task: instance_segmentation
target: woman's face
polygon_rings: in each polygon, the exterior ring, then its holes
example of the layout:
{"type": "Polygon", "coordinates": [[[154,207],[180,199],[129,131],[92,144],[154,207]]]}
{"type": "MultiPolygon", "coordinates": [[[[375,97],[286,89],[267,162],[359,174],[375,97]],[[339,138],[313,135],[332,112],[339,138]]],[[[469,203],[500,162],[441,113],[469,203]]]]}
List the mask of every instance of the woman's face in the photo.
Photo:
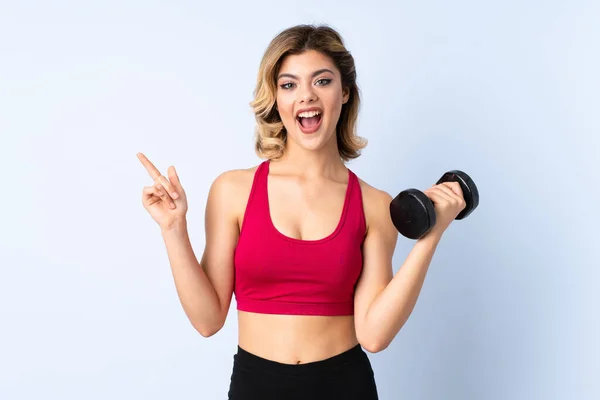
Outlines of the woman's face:
{"type": "Polygon", "coordinates": [[[310,50],[301,54],[288,56],[283,60],[277,79],[277,108],[287,132],[287,140],[293,142],[306,150],[316,150],[331,145],[337,145],[336,136],[336,127],[341,111],[342,105],[348,101],[348,92],[342,88],[340,72],[329,57],[317,51],[310,50]]]}

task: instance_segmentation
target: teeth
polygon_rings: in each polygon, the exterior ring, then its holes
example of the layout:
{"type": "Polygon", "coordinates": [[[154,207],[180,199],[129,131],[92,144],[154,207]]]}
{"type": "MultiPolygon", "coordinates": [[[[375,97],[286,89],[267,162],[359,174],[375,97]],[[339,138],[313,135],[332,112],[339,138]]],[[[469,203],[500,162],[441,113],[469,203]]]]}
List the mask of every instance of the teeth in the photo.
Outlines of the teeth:
{"type": "Polygon", "coordinates": [[[321,112],[319,111],[306,111],[308,112],[303,112],[298,114],[299,117],[304,118],[310,118],[321,114],[321,112]]]}

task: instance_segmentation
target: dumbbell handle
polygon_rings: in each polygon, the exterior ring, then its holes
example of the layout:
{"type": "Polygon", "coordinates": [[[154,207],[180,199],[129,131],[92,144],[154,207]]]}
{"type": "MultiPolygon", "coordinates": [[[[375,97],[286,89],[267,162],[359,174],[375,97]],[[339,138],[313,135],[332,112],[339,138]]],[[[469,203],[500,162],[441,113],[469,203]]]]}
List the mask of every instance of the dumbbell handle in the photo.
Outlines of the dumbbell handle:
{"type": "Polygon", "coordinates": [[[477,187],[471,178],[465,173],[459,170],[452,170],[447,172],[435,183],[438,184],[445,182],[459,182],[466,203],[465,209],[454,219],[459,220],[466,218],[478,205],[479,201],[479,195],[477,187]]]}

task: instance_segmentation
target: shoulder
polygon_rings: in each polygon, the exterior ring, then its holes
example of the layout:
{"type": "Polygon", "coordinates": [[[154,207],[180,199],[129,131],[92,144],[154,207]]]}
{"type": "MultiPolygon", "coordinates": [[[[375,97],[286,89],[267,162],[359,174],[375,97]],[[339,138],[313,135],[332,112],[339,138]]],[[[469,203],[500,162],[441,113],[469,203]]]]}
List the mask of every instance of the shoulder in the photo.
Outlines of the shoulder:
{"type": "Polygon", "coordinates": [[[389,193],[383,190],[374,187],[366,182],[362,179],[358,178],[360,185],[363,197],[365,204],[368,203],[377,206],[387,202],[389,207],[389,204],[393,198],[389,193]]]}
{"type": "Polygon", "coordinates": [[[383,228],[389,230],[389,226],[391,223],[391,218],[389,208],[391,202],[394,198],[387,192],[377,188],[369,184],[360,178],[358,178],[362,194],[365,217],[367,224],[367,231],[372,227],[383,228]]]}
{"type": "Polygon", "coordinates": [[[219,174],[214,180],[211,186],[211,189],[219,192],[235,193],[244,190],[245,187],[251,187],[257,168],[258,170],[259,164],[251,167],[243,169],[234,169],[225,171],[219,174]]]}
{"type": "Polygon", "coordinates": [[[252,187],[256,171],[260,165],[256,165],[248,168],[236,169],[227,170],[221,173],[213,180],[209,192],[208,201],[212,203],[216,203],[236,213],[241,209],[244,208],[252,187]]]}

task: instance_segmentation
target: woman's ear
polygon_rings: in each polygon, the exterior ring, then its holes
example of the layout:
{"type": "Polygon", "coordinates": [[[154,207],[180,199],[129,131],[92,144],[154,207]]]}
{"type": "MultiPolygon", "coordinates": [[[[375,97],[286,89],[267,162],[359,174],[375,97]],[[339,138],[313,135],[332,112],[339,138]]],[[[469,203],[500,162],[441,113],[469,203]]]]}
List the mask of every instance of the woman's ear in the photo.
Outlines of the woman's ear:
{"type": "Polygon", "coordinates": [[[346,104],[349,99],[350,92],[348,88],[343,88],[343,104],[346,104]]]}

